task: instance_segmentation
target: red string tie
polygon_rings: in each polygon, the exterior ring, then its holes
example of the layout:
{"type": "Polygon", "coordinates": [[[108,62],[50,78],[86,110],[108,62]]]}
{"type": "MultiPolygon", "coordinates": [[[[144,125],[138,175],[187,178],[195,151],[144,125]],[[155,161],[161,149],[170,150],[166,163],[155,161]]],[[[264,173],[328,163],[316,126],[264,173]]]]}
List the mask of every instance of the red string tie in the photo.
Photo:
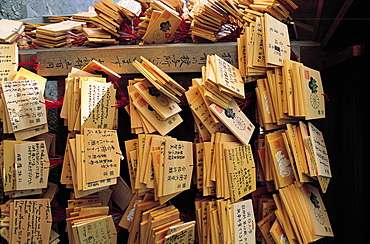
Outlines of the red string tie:
{"type": "Polygon", "coordinates": [[[34,66],[33,68],[34,70],[38,70],[38,69],[40,65],[40,64],[36,56],[31,59],[35,61],[31,62],[20,62],[17,64],[21,66],[25,65],[29,65],[34,66]]]}
{"type": "Polygon", "coordinates": [[[250,103],[252,101],[250,101],[252,93],[253,92],[248,92],[245,97],[247,98],[243,99],[235,99],[240,108],[239,112],[240,111],[241,111],[245,109],[250,103]]]}
{"type": "Polygon", "coordinates": [[[63,104],[63,96],[62,99],[59,100],[45,99],[45,102],[39,101],[41,103],[45,104],[46,110],[57,108],[61,108],[63,104]]]}
{"type": "Polygon", "coordinates": [[[329,99],[328,95],[323,93],[324,94],[320,94],[324,96],[325,100],[325,101],[329,101],[329,99]]]}
{"type": "Polygon", "coordinates": [[[120,87],[117,82],[112,82],[114,86],[114,87],[117,91],[117,93],[120,98],[118,100],[117,98],[116,105],[114,106],[112,106],[117,108],[126,106],[128,104],[128,100],[125,94],[120,87]]]}

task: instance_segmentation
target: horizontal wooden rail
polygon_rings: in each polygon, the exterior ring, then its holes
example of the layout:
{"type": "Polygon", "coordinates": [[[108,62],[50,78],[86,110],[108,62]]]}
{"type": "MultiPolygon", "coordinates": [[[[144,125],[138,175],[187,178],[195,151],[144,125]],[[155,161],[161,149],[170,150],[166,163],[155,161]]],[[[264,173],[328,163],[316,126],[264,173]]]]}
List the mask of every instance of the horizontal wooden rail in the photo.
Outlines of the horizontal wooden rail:
{"type": "Polygon", "coordinates": [[[101,63],[119,74],[132,74],[139,73],[132,64],[133,61],[140,60],[140,55],[148,59],[166,72],[173,73],[201,72],[201,67],[205,65],[207,55],[215,53],[235,66],[237,66],[237,46],[236,42],[224,42],[222,43],[208,43],[196,44],[192,43],[186,44],[144,45],[128,45],[112,46],[100,48],[62,48],[26,50],[20,50],[20,61],[24,62],[32,59],[36,55],[39,62],[39,67],[37,73],[42,76],[66,76],[72,67],[78,68],[82,68],[93,59],[101,63]]]}

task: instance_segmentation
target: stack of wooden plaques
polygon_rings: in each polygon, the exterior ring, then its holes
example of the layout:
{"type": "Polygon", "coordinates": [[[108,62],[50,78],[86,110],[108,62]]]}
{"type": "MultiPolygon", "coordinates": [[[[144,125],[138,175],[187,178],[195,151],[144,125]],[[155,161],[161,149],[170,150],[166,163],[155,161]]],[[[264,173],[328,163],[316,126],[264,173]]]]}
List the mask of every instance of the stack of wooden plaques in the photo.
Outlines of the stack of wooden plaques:
{"type": "Polygon", "coordinates": [[[178,103],[180,103],[179,99],[185,91],[185,89],[169,76],[159,68],[145,58],[141,56],[142,62],[135,60],[133,64],[145,77],[148,81],[162,93],[171,99],[178,103]]]}
{"type": "Polygon", "coordinates": [[[81,70],[74,68],[66,79],[65,92],[62,109],[60,116],[64,119],[69,131],[81,131],[83,127],[109,128],[112,129],[117,127],[117,110],[113,108],[116,104],[115,94],[117,93],[113,83],[106,81],[116,81],[120,76],[114,72],[94,60],[93,60],[81,70]],[[103,75],[108,78],[102,78],[102,73],[103,75]]]}
{"type": "Polygon", "coordinates": [[[196,6],[198,7],[192,9],[190,16],[192,17],[191,30],[192,38],[196,41],[201,38],[211,41],[216,41],[218,38],[217,33],[221,28],[224,23],[228,22],[229,18],[227,13],[217,5],[213,2],[209,2],[203,3],[199,2],[196,6]]]}
{"type": "Polygon", "coordinates": [[[116,3],[112,0],[101,0],[101,3],[96,1],[93,7],[98,15],[94,20],[94,24],[99,27],[103,29],[111,34],[116,37],[119,37],[120,35],[118,32],[120,29],[121,24],[123,23],[125,18],[131,19],[130,14],[131,16],[131,13],[121,6],[116,3]]]}
{"type": "Polygon", "coordinates": [[[193,115],[195,125],[198,133],[202,141],[207,141],[211,139],[211,135],[217,132],[226,132],[228,131],[224,124],[219,121],[215,115],[211,112],[209,106],[213,103],[204,97],[202,91],[203,91],[200,87],[201,79],[194,79],[193,84],[185,94],[193,115]]]}
{"type": "Polygon", "coordinates": [[[36,38],[36,28],[40,26],[48,25],[48,23],[37,23],[23,22],[23,23],[25,27],[24,34],[25,34],[30,37],[35,38],[36,38]]]}
{"type": "Polygon", "coordinates": [[[18,35],[22,33],[24,29],[23,22],[14,20],[2,19],[0,21],[0,43],[10,43],[14,42],[18,35]]]}
{"type": "Polygon", "coordinates": [[[73,69],[66,81],[66,86],[65,97],[60,117],[64,118],[70,132],[68,136],[65,154],[65,162],[62,169],[61,183],[66,184],[74,189],[75,198],[79,198],[106,189],[111,185],[116,184],[120,171],[120,167],[121,153],[116,130],[117,126],[117,112],[115,95],[116,91],[114,84],[105,80],[117,80],[120,76],[96,61],[92,61],[81,70],[73,69]],[[107,78],[100,77],[104,73],[107,78]],[[92,71],[92,74],[86,71],[92,71]],[[99,75],[95,74],[97,71],[99,75]]]}
{"type": "Polygon", "coordinates": [[[259,77],[266,76],[266,72],[275,68],[282,67],[285,59],[290,59],[290,43],[287,25],[283,23],[266,13],[265,14],[256,16],[254,20],[249,23],[249,26],[245,26],[242,33],[238,39],[239,69],[243,78],[245,79],[245,82],[254,81],[259,77]]]}
{"type": "Polygon", "coordinates": [[[216,103],[222,107],[227,108],[227,103],[232,100],[231,97],[236,97],[241,99],[245,98],[244,84],[239,70],[235,67],[217,55],[207,55],[207,63],[204,72],[203,82],[206,89],[210,93],[207,97],[212,99],[216,103]],[[222,98],[217,100],[217,97],[222,98]],[[223,100],[225,102],[220,102],[223,100]]]}
{"type": "Polygon", "coordinates": [[[240,74],[239,70],[218,56],[214,55],[207,57],[207,66],[202,68],[203,79],[194,79],[193,84],[185,94],[193,114],[199,134],[203,141],[209,140],[211,135],[217,132],[225,132],[229,130],[244,144],[248,144],[255,127],[239,107],[234,97],[243,99],[245,96],[244,84],[240,74]]]}
{"type": "MultiPolygon", "coordinates": [[[[111,109],[108,113],[104,115],[102,121],[96,120],[96,117],[101,115],[99,113],[103,110],[105,105],[111,106],[115,106],[115,100],[108,96],[115,95],[115,91],[114,86],[110,83],[106,83],[106,78],[90,77],[76,77],[74,78],[67,78],[68,86],[66,90],[67,100],[69,104],[63,107],[64,109],[61,116],[67,120],[69,131],[81,131],[81,128],[95,125],[101,128],[113,128],[113,126],[115,115],[115,109],[111,109]],[[72,105],[76,105],[78,107],[73,107],[72,105]],[[92,91],[93,88],[98,90],[92,91]],[[92,101],[88,99],[92,97],[92,101]]],[[[67,102],[63,103],[67,104],[67,102]]]]}
{"type": "Polygon", "coordinates": [[[13,196],[6,202],[0,206],[1,210],[1,216],[0,223],[1,227],[0,232],[1,237],[5,239],[8,243],[21,242],[42,242],[46,241],[51,244],[55,244],[60,242],[58,233],[51,228],[52,216],[51,201],[53,201],[55,195],[58,190],[58,185],[48,182],[48,188],[43,191],[41,195],[32,196],[32,199],[18,198],[22,196],[13,196]],[[14,231],[18,229],[23,231],[14,231]]]}
{"type": "Polygon", "coordinates": [[[180,24],[182,20],[180,17],[181,16],[183,3],[180,1],[168,1],[164,2],[156,0],[151,2],[150,7],[145,13],[147,17],[144,20],[140,25],[139,35],[142,35],[143,43],[152,44],[165,44],[170,40],[180,24]]]}
{"type": "Polygon", "coordinates": [[[128,243],[135,244],[147,244],[156,243],[160,244],[171,243],[194,243],[195,239],[195,221],[183,222],[180,218],[180,213],[178,209],[172,205],[160,205],[158,201],[153,201],[149,193],[141,197],[137,195],[133,198],[130,204],[122,218],[119,224],[120,226],[129,230],[129,234],[128,243]]]}
{"type": "Polygon", "coordinates": [[[200,243],[213,243],[217,244],[228,243],[234,244],[249,243],[256,243],[256,225],[253,207],[251,199],[247,200],[244,200],[232,203],[229,199],[220,199],[200,198],[195,201],[195,206],[197,226],[197,241],[200,243]]]}
{"type": "Polygon", "coordinates": [[[333,232],[327,212],[319,191],[317,188],[309,184],[305,184],[299,188],[296,184],[292,184],[287,187],[279,190],[279,194],[274,195],[274,199],[276,204],[277,209],[259,222],[258,224],[265,239],[269,239],[269,235],[264,230],[264,226],[269,226],[272,222],[271,231],[275,228],[279,228],[281,229],[280,233],[284,233],[291,244],[296,240],[300,243],[310,243],[318,240],[326,236],[333,236],[333,232]]]}
{"type": "Polygon", "coordinates": [[[316,178],[319,182],[323,193],[326,192],[331,176],[332,178],[329,160],[323,136],[320,130],[311,123],[306,124],[300,121],[298,126],[293,124],[287,124],[287,129],[267,134],[264,139],[260,137],[258,145],[266,145],[258,147],[259,161],[262,167],[262,171],[266,181],[273,182],[276,190],[287,186],[295,182],[303,183],[307,182],[311,182],[316,178]]]}
{"type": "Polygon", "coordinates": [[[268,243],[280,243],[285,241],[291,243],[310,243],[318,240],[326,236],[333,236],[333,232],[328,215],[320,194],[317,188],[309,184],[305,184],[301,186],[294,184],[281,189],[271,197],[266,191],[266,187],[260,187],[255,193],[253,197],[254,204],[257,208],[256,219],[261,234],[256,238],[260,241],[264,240],[268,243]]]}
{"type": "Polygon", "coordinates": [[[143,133],[152,133],[157,132],[164,136],[184,121],[183,120],[179,113],[181,109],[177,103],[162,93],[146,79],[137,79],[129,82],[131,83],[128,87],[129,97],[130,102],[126,109],[130,115],[131,127],[132,132],[136,134],[143,133]]]}
{"type": "Polygon", "coordinates": [[[9,202],[10,208],[10,215],[8,241],[10,243],[22,242],[23,243],[49,243],[51,235],[52,215],[50,205],[50,199],[46,198],[42,199],[15,199],[9,202]]]}
{"type": "Polygon", "coordinates": [[[256,144],[258,153],[257,162],[258,181],[265,182],[265,186],[257,189],[252,195],[257,211],[256,217],[262,236],[259,237],[259,241],[265,240],[270,243],[279,242],[279,240],[287,240],[291,243],[308,243],[320,239],[325,236],[333,236],[333,234],[329,219],[318,189],[310,184],[314,180],[318,179],[322,193],[326,192],[331,176],[330,166],[327,152],[321,131],[311,123],[306,124],[300,121],[299,125],[291,124],[286,125],[287,130],[280,130],[260,136],[256,144]],[[278,194],[269,194],[278,190],[278,194]]]}
{"type": "Polygon", "coordinates": [[[256,11],[269,13],[277,19],[282,20],[291,19],[290,14],[298,8],[298,6],[291,0],[253,0],[253,3],[248,5],[250,8],[256,11]]]}
{"type": "Polygon", "coordinates": [[[142,194],[154,188],[154,199],[162,204],[185,190],[190,188],[191,179],[193,168],[193,157],[192,142],[180,141],[174,138],[152,134],[139,134],[137,139],[125,141],[126,153],[130,175],[130,179],[133,193],[137,193],[142,194]]]}
{"type": "Polygon", "coordinates": [[[181,17],[184,11],[184,3],[181,1],[172,0],[166,1],[155,0],[150,2],[149,6],[145,9],[145,17],[139,18],[142,20],[139,25],[138,35],[142,37],[144,41],[142,43],[147,43],[151,44],[156,43],[165,43],[170,40],[174,33],[178,27],[181,21],[181,17]]]}
{"type": "Polygon", "coordinates": [[[70,229],[73,234],[69,240],[69,243],[82,243],[92,239],[98,243],[117,243],[117,234],[112,217],[111,215],[102,216],[96,215],[90,215],[72,218],[71,223],[70,229]]]}
{"type": "Polygon", "coordinates": [[[0,146],[4,157],[2,158],[4,167],[2,171],[7,177],[3,178],[4,193],[12,197],[28,196],[29,195],[41,194],[43,188],[47,188],[50,164],[47,147],[45,141],[22,141],[4,140],[0,146]]]}
{"type": "Polygon", "coordinates": [[[118,40],[117,42],[114,38],[113,39],[111,34],[101,28],[83,28],[86,38],[87,36],[87,41],[85,41],[85,45],[90,46],[98,46],[114,44],[118,44],[118,40]]]}
{"type": "Polygon", "coordinates": [[[250,145],[244,145],[233,135],[222,133],[215,133],[210,142],[195,143],[195,158],[198,163],[195,168],[197,183],[197,189],[202,192],[203,196],[214,196],[218,198],[230,199],[234,202],[256,190],[256,175],[255,164],[250,145]]]}
{"type": "Polygon", "coordinates": [[[67,44],[68,38],[68,31],[72,31],[75,33],[82,33],[82,27],[84,23],[75,21],[67,20],[59,23],[51,24],[44,26],[40,26],[36,28],[36,39],[33,40],[33,43],[40,46],[52,48],[57,47],[61,47],[67,44]]]}
{"type": "Polygon", "coordinates": [[[260,116],[259,122],[264,129],[268,130],[280,128],[286,124],[302,119],[309,120],[325,118],[325,98],[321,79],[320,72],[307,67],[301,63],[289,60],[284,60],[284,64],[281,68],[277,68],[267,71],[267,78],[257,80],[257,85],[256,90],[258,105],[258,109],[260,116]]]}
{"type": "Polygon", "coordinates": [[[274,192],[268,184],[258,187],[252,194],[254,213],[259,232],[256,237],[256,241],[270,243],[283,243],[289,241],[289,243],[310,243],[320,239],[326,236],[333,236],[333,231],[331,227],[327,212],[318,189],[310,184],[305,183],[304,185],[291,184],[274,192]]]}
{"type": "Polygon", "coordinates": [[[51,24],[52,23],[57,23],[69,20],[70,18],[71,17],[63,16],[57,16],[56,15],[52,16],[48,17],[48,18],[51,24]]]}
{"type": "Polygon", "coordinates": [[[84,22],[88,25],[94,24],[95,19],[99,16],[98,15],[95,11],[91,11],[87,12],[81,12],[74,14],[71,16],[71,20],[75,21],[79,21],[84,22]]]}
{"type": "Polygon", "coordinates": [[[261,17],[266,13],[271,15],[278,20],[286,21],[291,19],[290,14],[299,7],[290,0],[285,1],[283,0],[274,0],[258,1],[248,0],[235,2],[233,1],[191,1],[191,10],[189,14],[191,21],[191,34],[194,42],[199,42],[210,41],[214,42],[225,37],[230,36],[231,40],[236,38],[232,34],[238,33],[238,28],[248,27],[256,22],[256,18],[261,17]]]}
{"type": "Polygon", "coordinates": [[[116,130],[108,129],[87,128],[85,127],[81,134],[76,134],[74,139],[70,134],[67,144],[65,156],[70,164],[64,167],[62,173],[62,179],[69,178],[68,175],[70,175],[74,192],[76,198],[80,198],[104,190],[117,183],[117,176],[119,178],[121,154],[116,130]]]}
{"type": "MultiPolygon", "coordinates": [[[[32,177],[42,179],[46,182],[49,187],[40,192],[38,188],[31,191],[27,190],[19,191],[10,195],[11,199],[1,206],[1,226],[0,235],[10,243],[14,243],[14,241],[26,243],[31,242],[49,243],[54,244],[59,243],[59,234],[50,228],[53,221],[58,222],[62,220],[66,220],[66,232],[68,232],[69,243],[79,243],[78,241],[94,238],[102,238],[110,241],[106,243],[116,243],[117,239],[117,234],[112,216],[108,214],[113,200],[122,211],[127,208],[131,201],[133,196],[130,189],[121,177],[117,180],[117,184],[98,193],[84,198],[76,199],[76,194],[72,192],[66,209],[61,208],[56,201],[54,197],[58,190],[58,185],[48,182],[47,177],[28,165],[24,164],[25,159],[21,157],[23,165],[17,165],[20,171],[22,167],[30,172],[23,174],[27,179],[32,172],[32,177]],[[28,195],[33,195],[31,199],[23,199],[28,195]],[[14,231],[18,229],[23,231],[14,231]]],[[[25,153],[31,153],[35,157],[39,157],[39,152],[22,149],[25,153]]],[[[43,166],[33,161],[34,167],[43,169],[43,166]]],[[[23,181],[24,184],[33,183],[31,178],[23,181]]],[[[22,176],[21,171],[16,174],[22,176]]],[[[24,142],[25,146],[30,142],[24,142]]],[[[37,148],[37,144],[31,147],[37,148]]]]}
{"type": "Polygon", "coordinates": [[[181,109],[179,105],[180,101],[179,97],[181,96],[185,89],[164,72],[148,60],[141,56],[142,63],[135,60],[133,64],[145,77],[145,79],[136,79],[129,81],[128,88],[130,104],[125,108],[130,115],[132,132],[137,134],[140,133],[152,133],[157,131],[164,136],[176,127],[183,121],[179,113],[181,109]]]}
{"type": "Polygon", "coordinates": [[[20,69],[20,71],[14,72],[7,81],[3,80],[1,83],[2,87],[2,97],[1,101],[2,107],[1,119],[4,124],[4,133],[14,133],[15,138],[19,141],[23,140],[48,132],[45,103],[43,96],[46,79],[25,69],[20,69]]]}
{"type": "Polygon", "coordinates": [[[68,237],[69,243],[82,243],[89,239],[93,239],[100,243],[104,240],[107,243],[117,243],[117,234],[113,220],[112,216],[109,213],[109,206],[103,205],[99,197],[92,197],[90,198],[85,198],[78,200],[68,200],[68,207],[66,210],[66,230],[68,233],[68,237]]]}

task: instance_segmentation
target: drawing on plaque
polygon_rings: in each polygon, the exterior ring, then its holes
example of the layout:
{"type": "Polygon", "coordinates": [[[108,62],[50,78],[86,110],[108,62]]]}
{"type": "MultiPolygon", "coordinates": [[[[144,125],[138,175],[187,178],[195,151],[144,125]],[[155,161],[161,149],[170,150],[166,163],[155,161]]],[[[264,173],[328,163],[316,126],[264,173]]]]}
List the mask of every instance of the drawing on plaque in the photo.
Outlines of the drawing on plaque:
{"type": "Polygon", "coordinates": [[[164,38],[162,37],[169,38],[170,38],[172,34],[173,33],[168,33],[167,30],[168,32],[171,28],[172,27],[170,21],[165,21],[160,23],[160,29],[155,30],[152,35],[153,39],[156,40],[151,43],[155,43],[155,41],[160,41],[164,38]]]}
{"type": "Polygon", "coordinates": [[[160,121],[162,122],[166,119],[164,119],[156,112],[155,111],[155,116],[159,122],[160,121]]]}
{"type": "Polygon", "coordinates": [[[152,96],[156,97],[156,100],[161,106],[166,107],[169,105],[169,102],[165,95],[160,92],[157,88],[153,87],[148,87],[149,92],[148,93],[152,96]]]}
{"type": "Polygon", "coordinates": [[[286,235],[283,233],[280,235],[280,238],[279,243],[284,244],[288,244],[289,242],[289,240],[288,240],[286,235]]]}
{"type": "Polygon", "coordinates": [[[154,40],[156,40],[152,42],[154,45],[155,41],[159,41],[162,40],[163,36],[163,32],[160,30],[155,30],[152,35],[154,40]]]}
{"type": "Polygon", "coordinates": [[[155,114],[155,118],[156,116],[157,120],[162,122],[166,119],[163,119],[153,108],[153,107],[148,104],[148,109],[149,111],[153,111],[155,114]]]}
{"type": "Polygon", "coordinates": [[[318,92],[317,87],[318,89],[317,81],[312,77],[310,77],[310,81],[308,83],[309,89],[311,90],[310,101],[311,106],[315,109],[317,109],[320,105],[320,101],[319,97],[317,93],[318,92]]]}
{"type": "Polygon", "coordinates": [[[265,102],[265,110],[267,114],[271,114],[269,102],[268,97],[266,90],[265,90],[261,93],[263,94],[263,98],[265,102]]]}
{"type": "Polygon", "coordinates": [[[322,225],[326,224],[325,223],[325,219],[321,209],[319,203],[317,196],[312,193],[314,192],[311,192],[310,199],[312,203],[314,206],[314,214],[317,221],[322,225]]]}
{"type": "Polygon", "coordinates": [[[169,29],[170,31],[171,25],[170,21],[167,20],[167,21],[161,23],[160,26],[160,30],[163,32],[167,32],[169,29]]]}
{"type": "Polygon", "coordinates": [[[241,118],[234,113],[232,108],[223,109],[226,116],[227,117],[232,119],[235,126],[240,130],[244,131],[246,129],[246,125],[242,118],[241,118]]]}
{"type": "Polygon", "coordinates": [[[279,172],[282,177],[286,177],[290,176],[293,172],[293,170],[291,164],[289,160],[285,155],[283,151],[279,150],[274,155],[278,163],[278,167],[280,172],[279,172]]]}

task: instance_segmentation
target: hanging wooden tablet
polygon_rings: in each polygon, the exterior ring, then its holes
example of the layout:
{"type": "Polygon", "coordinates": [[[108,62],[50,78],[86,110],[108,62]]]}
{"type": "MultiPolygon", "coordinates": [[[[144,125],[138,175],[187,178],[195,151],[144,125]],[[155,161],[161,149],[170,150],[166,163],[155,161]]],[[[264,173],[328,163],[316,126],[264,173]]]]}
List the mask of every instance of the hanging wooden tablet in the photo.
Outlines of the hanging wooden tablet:
{"type": "Polygon", "coordinates": [[[244,145],[248,144],[251,137],[255,128],[255,127],[242,111],[240,109],[235,100],[228,103],[228,108],[224,109],[214,104],[211,105],[210,108],[212,111],[224,124],[244,145]]]}

